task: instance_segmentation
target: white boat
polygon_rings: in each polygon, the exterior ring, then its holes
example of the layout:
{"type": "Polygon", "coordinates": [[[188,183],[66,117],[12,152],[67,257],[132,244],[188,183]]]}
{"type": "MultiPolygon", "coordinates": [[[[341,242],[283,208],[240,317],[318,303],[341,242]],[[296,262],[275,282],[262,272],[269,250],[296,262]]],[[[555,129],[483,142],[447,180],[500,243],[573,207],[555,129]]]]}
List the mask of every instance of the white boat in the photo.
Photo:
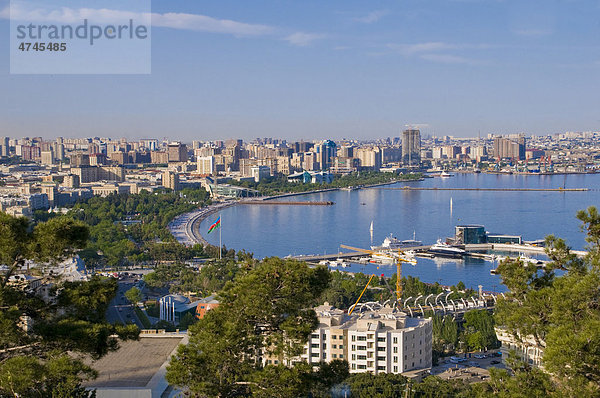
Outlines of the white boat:
{"type": "Polygon", "coordinates": [[[443,171],[440,173],[440,177],[444,178],[448,178],[453,176],[453,175],[445,171],[443,171]]]}
{"type": "Polygon", "coordinates": [[[413,247],[422,246],[422,241],[415,240],[415,233],[413,233],[413,240],[399,240],[390,233],[390,236],[385,238],[381,246],[371,246],[371,250],[395,250],[413,247]]]}
{"type": "Polygon", "coordinates": [[[459,258],[465,255],[466,251],[457,247],[451,246],[440,240],[442,239],[438,239],[437,243],[431,246],[428,252],[439,256],[459,258]]]}

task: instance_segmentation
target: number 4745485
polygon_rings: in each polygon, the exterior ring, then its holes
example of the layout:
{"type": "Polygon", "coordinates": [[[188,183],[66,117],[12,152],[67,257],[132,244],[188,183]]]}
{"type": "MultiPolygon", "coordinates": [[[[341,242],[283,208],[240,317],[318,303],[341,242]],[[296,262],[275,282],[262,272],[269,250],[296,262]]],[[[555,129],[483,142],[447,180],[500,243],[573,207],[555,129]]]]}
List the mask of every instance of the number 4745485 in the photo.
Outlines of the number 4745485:
{"type": "Polygon", "coordinates": [[[21,51],[66,51],[67,47],[66,48],[66,43],[30,43],[22,42],[18,48],[21,51]]]}

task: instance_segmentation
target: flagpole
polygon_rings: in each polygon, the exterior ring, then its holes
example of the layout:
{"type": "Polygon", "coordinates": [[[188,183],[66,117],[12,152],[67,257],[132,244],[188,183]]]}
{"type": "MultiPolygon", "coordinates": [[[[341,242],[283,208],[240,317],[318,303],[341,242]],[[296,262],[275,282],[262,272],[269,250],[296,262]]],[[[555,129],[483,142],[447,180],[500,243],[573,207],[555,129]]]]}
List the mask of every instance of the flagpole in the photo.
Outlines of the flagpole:
{"type": "Polygon", "coordinates": [[[221,237],[222,223],[222,219],[220,213],[219,215],[220,224],[219,227],[219,259],[222,259],[222,248],[221,237]]]}

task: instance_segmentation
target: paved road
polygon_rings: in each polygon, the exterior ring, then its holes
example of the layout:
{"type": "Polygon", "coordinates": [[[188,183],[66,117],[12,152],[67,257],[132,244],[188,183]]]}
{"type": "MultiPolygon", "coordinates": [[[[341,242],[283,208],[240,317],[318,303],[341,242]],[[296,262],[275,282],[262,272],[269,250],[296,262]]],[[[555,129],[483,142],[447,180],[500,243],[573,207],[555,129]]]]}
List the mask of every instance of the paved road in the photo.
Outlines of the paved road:
{"type": "Polygon", "coordinates": [[[126,277],[118,281],[118,290],[115,297],[110,304],[106,314],[106,318],[109,323],[121,322],[124,323],[135,323],[140,329],[144,328],[142,324],[137,317],[133,309],[133,305],[125,298],[124,293],[134,286],[136,278],[130,277],[126,277]]]}

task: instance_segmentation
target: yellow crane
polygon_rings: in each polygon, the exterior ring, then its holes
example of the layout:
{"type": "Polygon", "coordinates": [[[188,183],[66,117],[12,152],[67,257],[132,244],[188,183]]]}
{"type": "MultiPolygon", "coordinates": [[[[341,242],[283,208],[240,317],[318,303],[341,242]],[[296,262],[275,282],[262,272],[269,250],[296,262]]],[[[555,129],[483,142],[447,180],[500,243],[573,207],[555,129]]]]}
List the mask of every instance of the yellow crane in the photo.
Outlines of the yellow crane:
{"type": "MultiPolygon", "coordinates": [[[[392,259],[396,261],[397,274],[396,287],[396,295],[398,304],[398,308],[402,308],[402,304],[401,302],[402,296],[402,284],[401,280],[402,276],[402,263],[409,263],[415,265],[417,261],[413,258],[407,258],[403,256],[404,253],[400,250],[396,251],[384,252],[377,251],[364,249],[341,244],[340,247],[346,249],[350,250],[364,253],[369,254],[375,254],[383,256],[392,259]]],[[[351,308],[353,309],[356,305],[362,296],[362,292],[356,304],[351,308]]],[[[363,294],[366,289],[372,278],[372,276],[367,285],[363,291],[363,294]]]]}

